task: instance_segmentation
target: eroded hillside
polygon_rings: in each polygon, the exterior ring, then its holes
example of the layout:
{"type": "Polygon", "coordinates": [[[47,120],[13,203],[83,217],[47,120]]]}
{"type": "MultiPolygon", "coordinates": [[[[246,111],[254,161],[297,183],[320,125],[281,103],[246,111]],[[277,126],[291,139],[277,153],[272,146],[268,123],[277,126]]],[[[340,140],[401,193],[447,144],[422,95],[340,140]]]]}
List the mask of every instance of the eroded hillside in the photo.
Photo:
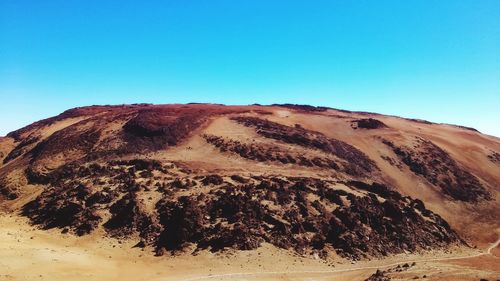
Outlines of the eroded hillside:
{"type": "Polygon", "coordinates": [[[37,122],[0,139],[0,204],[7,212],[18,212],[42,228],[59,228],[66,233],[85,235],[99,230],[110,237],[135,239],[139,247],[146,247],[158,255],[189,249],[218,251],[228,248],[243,250],[258,248],[264,242],[300,253],[314,252],[323,257],[334,255],[354,259],[485,242],[500,225],[500,208],[497,202],[500,181],[499,140],[470,129],[387,116],[297,105],[253,106],[191,105],[155,105],[99,106],[72,109],[52,118],[37,122]]]}

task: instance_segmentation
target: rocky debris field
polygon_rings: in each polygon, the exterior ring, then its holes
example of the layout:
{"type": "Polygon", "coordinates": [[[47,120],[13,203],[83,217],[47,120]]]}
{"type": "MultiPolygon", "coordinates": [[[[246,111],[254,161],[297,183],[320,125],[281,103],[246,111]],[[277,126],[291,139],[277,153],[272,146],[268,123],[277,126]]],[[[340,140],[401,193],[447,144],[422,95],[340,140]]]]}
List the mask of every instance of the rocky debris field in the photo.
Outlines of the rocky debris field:
{"type": "Polygon", "coordinates": [[[318,132],[307,130],[299,126],[291,127],[263,119],[251,117],[235,117],[233,120],[246,126],[254,128],[258,134],[271,139],[277,140],[282,142],[296,145],[311,149],[316,149],[339,158],[345,161],[346,169],[348,174],[360,176],[365,176],[378,169],[375,163],[364,153],[355,147],[342,141],[328,137],[318,132]]]}
{"type": "Polygon", "coordinates": [[[23,213],[42,228],[56,228],[79,235],[85,235],[102,226],[109,235],[116,237],[137,237],[140,246],[151,246],[159,256],[166,251],[174,252],[184,250],[193,244],[196,249],[206,249],[218,251],[230,248],[242,250],[256,249],[264,242],[300,253],[315,252],[323,258],[333,251],[344,257],[353,259],[416,251],[462,243],[459,237],[441,217],[426,209],[423,202],[406,197],[382,184],[357,182],[339,182],[314,178],[305,178],[222,175],[191,176],[173,163],[161,163],[153,160],[135,159],[126,161],[113,161],[105,164],[91,163],[66,165],[47,175],[32,174],[29,178],[33,183],[50,182],[50,187],[34,200],[24,206],[23,213]]]}
{"type": "MultiPolygon", "coordinates": [[[[390,268],[386,270],[381,270],[377,269],[375,273],[368,277],[365,281],[388,281],[392,280],[391,275],[391,273],[395,273],[407,271],[408,270],[415,266],[417,264],[414,262],[412,263],[405,263],[401,265],[398,265],[392,268],[390,268]]],[[[427,278],[427,276],[423,274],[422,278],[427,278]]],[[[417,275],[414,279],[419,279],[417,275]]]]}
{"type": "Polygon", "coordinates": [[[424,178],[434,185],[440,188],[448,196],[456,200],[471,202],[475,202],[485,200],[492,200],[491,195],[485,188],[478,178],[463,168],[446,152],[430,141],[419,138],[417,138],[414,147],[400,146],[389,140],[382,140],[383,143],[393,150],[401,162],[405,164],[413,173],[424,178]]]}
{"type": "MultiPolygon", "coordinates": [[[[339,170],[342,168],[336,163],[341,161],[332,158],[315,156],[317,157],[310,157],[306,155],[297,153],[288,152],[282,149],[278,146],[268,146],[260,144],[241,143],[242,142],[212,135],[204,135],[205,140],[216,147],[222,152],[227,152],[235,154],[246,159],[262,162],[270,161],[285,164],[294,164],[305,167],[316,167],[328,169],[339,170]]],[[[341,169],[345,172],[349,174],[348,164],[346,168],[341,169]]]]}

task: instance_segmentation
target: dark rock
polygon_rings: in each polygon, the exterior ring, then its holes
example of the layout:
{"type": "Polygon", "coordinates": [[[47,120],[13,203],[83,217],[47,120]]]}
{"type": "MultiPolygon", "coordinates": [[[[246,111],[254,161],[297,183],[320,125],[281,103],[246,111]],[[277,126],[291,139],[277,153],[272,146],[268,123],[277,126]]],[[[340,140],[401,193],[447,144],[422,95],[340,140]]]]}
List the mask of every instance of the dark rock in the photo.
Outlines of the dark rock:
{"type": "Polygon", "coordinates": [[[488,155],[488,159],[492,162],[496,164],[499,164],[500,162],[500,153],[494,152],[496,151],[490,151],[492,152],[488,155]]]}
{"type": "MultiPolygon", "coordinates": [[[[246,126],[255,128],[257,133],[265,137],[281,141],[287,143],[299,145],[307,148],[316,149],[326,152],[346,161],[344,170],[351,175],[368,175],[373,171],[378,169],[373,161],[365,154],[353,146],[337,139],[329,138],[318,132],[308,130],[301,128],[286,126],[281,124],[258,118],[252,117],[234,117],[233,120],[246,126]]],[[[304,158],[305,160],[300,162],[307,166],[312,165],[311,160],[304,158]]]]}
{"type": "Polygon", "coordinates": [[[359,119],[352,122],[357,124],[357,128],[370,129],[376,129],[387,128],[387,125],[386,125],[382,122],[376,119],[370,118],[366,118],[368,119],[359,119]]]}
{"type": "Polygon", "coordinates": [[[445,151],[430,141],[417,138],[417,142],[414,148],[399,146],[388,140],[382,140],[382,142],[392,149],[395,154],[399,157],[404,164],[406,164],[413,173],[426,179],[432,184],[440,188],[444,194],[455,200],[470,202],[475,202],[492,199],[491,195],[480,182],[476,176],[464,169],[445,151]]]}
{"type": "Polygon", "coordinates": [[[145,244],[144,240],[140,240],[138,243],[133,246],[133,248],[145,248],[146,246],[146,242],[145,244]]]}
{"type": "Polygon", "coordinates": [[[220,185],[225,182],[224,181],[222,177],[218,175],[207,175],[202,181],[203,184],[206,185],[220,185]]]}
{"type": "Polygon", "coordinates": [[[384,184],[353,181],[344,183],[354,188],[362,190],[367,196],[359,196],[345,190],[336,189],[336,182],[304,177],[278,177],[254,176],[248,178],[232,175],[233,182],[224,184],[224,175],[196,176],[180,172],[175,178],[161,165],[146,161],[68,164],[43,175],[33,173],[35,180],[48,180],[51,184],[40,196],[23,207],[23,214],[29,217],[32,222],[46,228],[62,228],[80,236],[92,232],[101,221],[98,210],[109,210],[112,217],[103,224],[106,231],[111,235],[118,238],[138,234],[145,246],[154,246],[157,256],[167,251],[184,251],[190,244],[199,249],[219,251],[229,248],[244,250],[256,249],[264,242],[300,253],[325,252],[332,248],[341,256],[351,259],[359,259],[372,256],[382,256],[394,253],[413,252],[430,247],[445,247],[454,243],[462,243],[459,237],[442,218],[426,209],[421,201],[405,197],[384,184]],[[163,197],[155,206],[155,211],[146,211],[137,194],[146,190],[145,180],[138,171],[155,170],[159,178],[166,177],[170,179],[157,187],[163,197]],[[190,189],[188,195],[176,196],[177,192],[184,192],[199,181],[211,187],[209,193],[201,193],[196,189],[190,189]],[[110,179],[103,182],[102,177],[110,179]]]}
{"type": "Polygon", "coordinates": [[[240,183],[248,183],[249,181],[249,179],[241,177],[242,176],[236,175],[232,175],[231,178],[233,180],[240,183]]]}
{"type": "Polygon", "coordinates": [[[382,270],[376,269],[378,270],[364,281],[389,281],[392,279],[388,276],[387,276],[385,271],[380,271],[382,270]]]}

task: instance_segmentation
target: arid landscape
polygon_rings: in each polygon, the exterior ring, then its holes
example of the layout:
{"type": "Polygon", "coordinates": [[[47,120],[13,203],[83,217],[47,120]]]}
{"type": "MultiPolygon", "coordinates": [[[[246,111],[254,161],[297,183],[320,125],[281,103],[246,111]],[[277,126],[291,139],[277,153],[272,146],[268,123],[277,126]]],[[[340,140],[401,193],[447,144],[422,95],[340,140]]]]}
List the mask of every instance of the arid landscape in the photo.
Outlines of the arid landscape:
{"type": "Polygon", "coordinates": [[[472,128],[383,115],[293,104],[234,106],[211,104],[179,104],[163,105],[136,104],[117,106],[93,106],[70,109],[57,116],[36,122],[0,138],[0,280],[280,280],[500,280],[500,139],[479,132],[472,128]]]}

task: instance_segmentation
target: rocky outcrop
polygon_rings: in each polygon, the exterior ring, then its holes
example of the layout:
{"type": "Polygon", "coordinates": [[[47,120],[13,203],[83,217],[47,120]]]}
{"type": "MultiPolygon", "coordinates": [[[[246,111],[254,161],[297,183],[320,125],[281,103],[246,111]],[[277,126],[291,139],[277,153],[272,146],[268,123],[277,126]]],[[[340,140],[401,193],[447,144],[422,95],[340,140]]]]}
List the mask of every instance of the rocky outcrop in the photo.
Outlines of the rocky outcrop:
{"type": "Polygon", "coordinates": [[[500,153],[494,152],[496,151],[491,151],[489,155],[488,153],[488,156],[487,156],[490,161],[496,164],[499,164],[500,162],[500,153]]]}
{"type": "Polygon", "coordinates": [[[18,192],[15,188],[10,187],[5,184],[4,182],[0,181],[0,197],[3,197],[9,200],[14,200],[18,198],[19,197],[18,192]]]}
{"type": "Polygon", "coordinates": [[[45,191],[36,199],[30,202],[23,207],[22,213],[31,219],[33,223],[37,224],[46,229],[55,228],[55,227],[67,230],[71,229],[78,235],[82,235],[87,234],[97,227],[102,218],[96,212],[96,208],[92,206],[87,206],[86,201],[91,195],[87,187],[80,184],[76,184],[72,186],[65,186],[49,188],[45,191]]]}
{"type": "Polygon", "coordinates": [[[445,151],[430,141],[418,138],[414,147],[399,146],[388,140],[381,141],[390,148],[397,156],[413,173],[426,179],[432,184],[440,188],[444,194],[455,200],[470,202],[475,202],[485,200],[491,200],[491,195],[481,183],[476,176],[464,169],[445,151]]]}
{"type": "Polygon", "coordinates": [[[381,121],[371,118],[367,118],[365,119],[359,119],[352,122],[357,125],[356,126],[355,128],[370,129],[376,129],[387,128],[387,125],[381,121]]]}
{"type": "Polygon", "coordinates": [[[16,146],[4,159],[3,162],[5,164],[25,153],[28,152],[29,147],[34,144],[40,140],[40,138],[36,136],[29,136],[29,137],[22,140],[16,146]]]}
{"type": "Polygon", "coordinates": [[[265,137],[308,148],[315,149],[331,154],[341,159],[345,160],[348,167],[349,174],[361,176],[362,175],[368,175],[372,172],[378,169],[373,161],[364,153],[355,147],[337,139],[329,138],[318,132],[307,130],[297,126],[293,127],[287,126],[281,124],[258,118],[250,117],[236,117],[232,119],[246,126],[255,128],[257,133],[265,137]]]}
{"type": "Polygon", "coordinates": [[[249,177],[210,174],[203,177],[193,176],[174,168],[173,164],[163,165],[156,161],[138,159],[123,161],[111,161],[106,164],[88,163],[81,165],[67,165],[45,176],[50,179],[51,186],[34,200],[24,206],[22,213],[44,228],[61,228],[83,236],[101,225],[110,235],[121,237],[136,234],[141,238],[140,242],[153,247],[159,256],[166,251],[182,251],[192,244],[198,249],[222,250],[228,248],[243,250],[255,249],[265,242],[301,253],[318,252],[324,257],[332,247],[339,255],[352,259],[387,255],[393,253],[409,252],[461,243],[460,239],[443,219],[425,208],[422,202],[402,195],[381,184],[358,182],[340,182],[310,178],[270,177],[257,176],[249,177]],[[139,195],[152,190],[162,193],[161,197],[154,205],[154,211],[145,209],[139,195]],[[185,195],[184,190],[190,190],[189,195],[185,195]],[[153,174],[143,174],[148,170],[153,174]]]}
{"type": "MultiPolygon", "coordinates": [[[[294,164],[306,167],[316,167],[337,170],[341,169],[335,160],[325,157],[309,157],[302,154],[292,153],[282,150],[276,146],[271,147],[263,145],[242,143],[242,142],[211,135],[203,135],[205,140],[216,147],[222,152],[230,152],[244,158],[256,161],[263,162],[267,161],[280,163],[281,164],[294,164]]],[[[348,173],[352,172],[349,165],[346,165],[345,172],[348,173]]]]}
{"type": "Polygon", "coordinates": [[[364,280],[367,281],[390,281],[391,279],[386,273],[385,271],[377,270],[376,272],[366,279],[364,280]]]}
{"type": "MultiPolygon", "coordinates": [[[[375,273],[368,277],[365,281],[388,281],[392,280],[390,277],[396,273],[403,272],[408,270],[415,266],[417,264],[414,262],[410,264],[408,263],[401,264],[391,268],[384,270],[377,269],[375,273]]],[[[418,279],[418,276],[417,276],[412,279],[418,279]]],[[[424,277],[422,278],[425,278],[425,274],[424,277]]]]}
{"type": "Polygon", "coordinates": [[[158,110],[150,110],[146,109],[138,112],[136,116],[130,120],[123,126],[124,134],[124,138],[127,143],[127,148],[137,151],[154,151],[175,145],[192,131],[202,124],[209,113],[202,110],[197,111],[189,110],[174,110],[170,109],[158,110]]]}

